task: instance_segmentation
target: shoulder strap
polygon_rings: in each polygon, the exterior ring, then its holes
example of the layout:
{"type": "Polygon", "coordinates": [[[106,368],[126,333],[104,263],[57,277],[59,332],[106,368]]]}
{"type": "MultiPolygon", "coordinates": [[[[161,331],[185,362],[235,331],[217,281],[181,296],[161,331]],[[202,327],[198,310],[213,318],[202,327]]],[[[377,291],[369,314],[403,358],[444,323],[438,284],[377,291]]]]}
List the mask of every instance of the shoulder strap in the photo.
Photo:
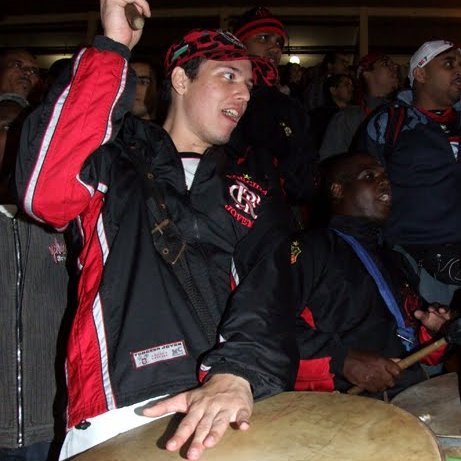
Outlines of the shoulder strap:
{"type": "Polygon", "coordinates": [[[217,325],[212,316],[205,301],[193,279],[186,255],[186,243],[169,214],[163,195],[156,185],[154,175],[145,164],[135,155],[130,156],[142,180],[146,206],[151,222],[151,235],[154,246],[163,259],[172,270],[186,293],[193,308],[193,313],[200,325],[210,345],[215,345],[217,325]]]}
{"type": "Polygon", "coordinates": [[[388,120],[384,137],[385,142],[383,154],[383,158],[387,161],[393,151],[396,144],[406,118],[406,107],[396,103],[393,104],[389,105],[388,110],[388,120]]]}
{"type": "Polygon", "coordinates": [[[344,233],[336,229],[331,229],[350,245],[367,270],[374,280],[381,295],[389,311],[395,319],[397,324],[397,334],[401,340],[407,351],[414,347],[415,347],[415,332],[414,328],[406,326],[400,309],[393,293],[376,264],[365,249],[353,236],[344,233]]]}

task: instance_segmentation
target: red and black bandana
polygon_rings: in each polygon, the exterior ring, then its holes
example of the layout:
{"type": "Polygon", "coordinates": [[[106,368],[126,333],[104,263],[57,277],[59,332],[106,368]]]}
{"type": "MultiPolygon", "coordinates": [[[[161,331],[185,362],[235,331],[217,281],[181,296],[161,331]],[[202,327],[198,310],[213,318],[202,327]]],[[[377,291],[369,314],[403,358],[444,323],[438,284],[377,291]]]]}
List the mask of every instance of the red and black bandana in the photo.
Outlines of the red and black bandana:
{"type": "Polygon", "coordinates": [[[253,81],[256,86],[264,86],[271,87],[277,84],[279,77],[278,68],[276,64],[271,60],[267,58],[263,57],[251,56],[252,65],[253,71],[253,81]]]}
{"type": "Polygon", "coordinates": [[[373,52],[366,55],[361,58],[358,64],[357,71],[357,78],[359,78],[363,72],[370,71],[373,69],[374,64],[378,62],[380,60],[385,59],[388,57],[386,55],[382,53],[373,52]]]}
{"type": "Polygon", "coordinates": [[[165,57],[164,66],[166,75],[169,76],[175,67],[184,65],[187,62],[195,58],[203,58],[209,60],[222,61],[251,60],[244,45],[231,33],[220,30],[211,30],[197,29],[188,33],[179,41],[170,46],[165,57]]]}

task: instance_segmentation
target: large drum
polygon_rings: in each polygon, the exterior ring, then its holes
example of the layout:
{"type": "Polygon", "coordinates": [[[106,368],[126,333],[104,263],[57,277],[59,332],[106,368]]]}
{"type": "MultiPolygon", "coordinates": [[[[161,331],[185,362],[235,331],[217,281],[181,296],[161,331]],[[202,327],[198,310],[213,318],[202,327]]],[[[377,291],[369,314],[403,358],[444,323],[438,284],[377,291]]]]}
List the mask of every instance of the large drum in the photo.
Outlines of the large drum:
{"type": "MultiPolygon", "coordinates": [[[[205,450],[202,461],[396,461],[441,461],[442,457],[437,441],[430,430],[419,419],[395,406],[367,398],[333,393],[293,392],[282,394],[256,403],[250,429],[245,432],[229,429],[216,448],[205,450]]],[[[184,453],[172,453],[163,449],[165,441],[177,425],[177,416],[170,416],[120,435],[96,447],[77,457],[78,461],[160,461],[184,459],[184,453]]]]}
{"type": "Polygon", "coordinates": [[[393,404],[411,413],[427,424],[438,437],[443,449],[447,455],[461,459],[461,411],[460,388],[457,373],[448,373],[420,383],[409,388],[396,396],[392,401],[393,404]]]}

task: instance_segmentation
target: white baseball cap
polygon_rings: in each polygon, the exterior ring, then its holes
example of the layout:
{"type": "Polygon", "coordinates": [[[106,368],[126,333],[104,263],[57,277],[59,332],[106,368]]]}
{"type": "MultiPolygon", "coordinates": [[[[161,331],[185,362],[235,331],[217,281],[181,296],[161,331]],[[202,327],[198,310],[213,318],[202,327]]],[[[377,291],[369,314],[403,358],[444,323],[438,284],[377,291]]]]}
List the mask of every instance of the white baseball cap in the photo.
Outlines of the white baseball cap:
{"type": "Polygon", "coordinates": [[[409,70],[408,77],[410,81],[410,85],[413,86],[414,77],[413,72],[417,67],[421,68],[428,64],[430,61],[443,52],[455,46],[453,42],[448,41],[444,40],[437,40],[433,41],[429,41],[420,46],[418,50],[414,53],[410,59],[409,70]]]}

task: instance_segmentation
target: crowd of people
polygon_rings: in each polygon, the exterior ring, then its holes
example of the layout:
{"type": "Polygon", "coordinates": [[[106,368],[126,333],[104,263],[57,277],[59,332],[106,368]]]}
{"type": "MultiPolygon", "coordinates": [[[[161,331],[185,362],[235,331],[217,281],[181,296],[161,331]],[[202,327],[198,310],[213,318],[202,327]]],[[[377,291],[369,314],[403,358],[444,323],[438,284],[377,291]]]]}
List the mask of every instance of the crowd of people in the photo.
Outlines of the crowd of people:
{"type": "MultiPolygon", "coordinates": [[[[117,435],[174,412],[186,414],[164,448],[175,452],[187,444],[187,458],[193,460],[218,443],[231,423],[244,432],[250,427],[253,401],[289,390],[346,392],[356,385],[366,396],[385,400],[436,373],[444,373],[452,348],[445,346],[406,370],[399,368],[398,361],[438,336],[457,315],[457,291],[461,283],[461,189],[461,168],[457,161],[461,136],[461,50],[452,42],[437,39],[422,44],[410,58],[407,79],[388,55],[371,52],[359,59],[357,67],[343,50],[326,54],[321,64],[308,72],[296,65],[279,66],[288,35],[285,25],[265,7],[251,8],[236,21],[232,31],[195,29],[169,47],[162,72],[132,53],[143,32],[131,28],[124,13],[129,0],[101,0],[101,19],[104,33],[70,59],[58,60],[44,77],[35,57],[25,49],[7,49],[0,54],[0,270],[1,301],[0,460],[49,461],[68,459],[117,435]]],[[[136,9],[148,18],[151,13],[147,0],[135,0],[136,9]]]]}

